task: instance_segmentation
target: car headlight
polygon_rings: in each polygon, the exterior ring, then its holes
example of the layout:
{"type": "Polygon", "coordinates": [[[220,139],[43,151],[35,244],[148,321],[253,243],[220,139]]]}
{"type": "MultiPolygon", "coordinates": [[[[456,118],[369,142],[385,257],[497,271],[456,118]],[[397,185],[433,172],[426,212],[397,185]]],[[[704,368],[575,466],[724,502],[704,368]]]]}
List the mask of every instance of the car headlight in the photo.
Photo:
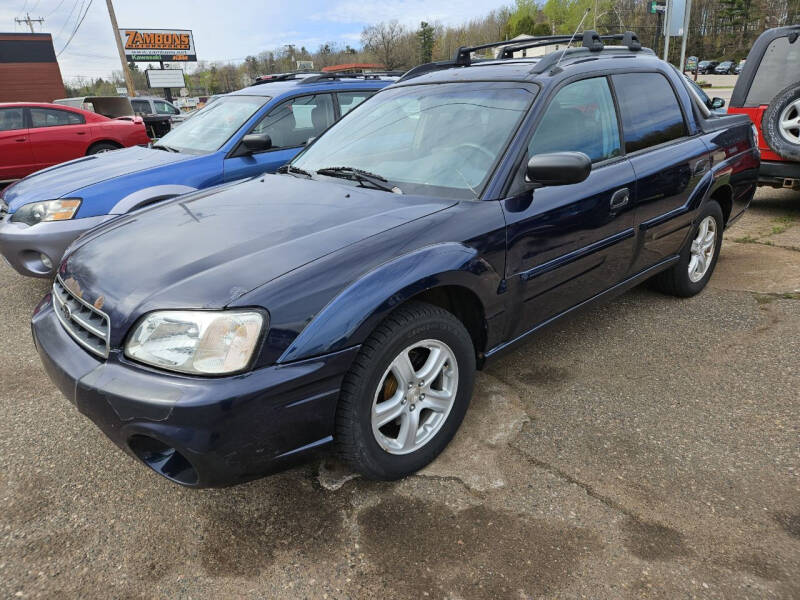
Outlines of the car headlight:
{"type": "Polygon", "coordinates": [[[257,310],[201,311],[176,311],[168,310],[150,313],[140,321],[127,341],[124,351],[127,357],[154,366],[183,373],[201,375],[215,375],[235,373],[247,369],[265,326],[265,314],[257,310]]]}
{"type": "Polygon", "coordinates": [[[14,212],[11,218],[11,222],[20,222],[30,225],[34,225],[40,222],[68,220],[72,218],[78,209],[81,203],[81,199],[75,198],[70,199],[55,200],[31,203],[24,205],[14,212]]]}

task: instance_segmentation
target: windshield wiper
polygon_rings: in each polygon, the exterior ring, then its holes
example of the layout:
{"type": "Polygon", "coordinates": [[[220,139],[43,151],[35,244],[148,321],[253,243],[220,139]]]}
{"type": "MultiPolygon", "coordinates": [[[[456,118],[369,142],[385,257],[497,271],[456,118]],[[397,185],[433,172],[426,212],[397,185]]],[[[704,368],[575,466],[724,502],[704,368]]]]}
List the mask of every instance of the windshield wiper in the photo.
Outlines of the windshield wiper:
{"type": "Polygon", "coordinates": [[[282,166],[278,168],[277,173],[284,174],[292,174],[294,173],[307,176],[308,178],[313,179],[313,175],[309,172],[303,169],[287,164],[282,166]]]}
{"type": "Polygon", "coordinates": [[[171,152],[179,153],[180,151],[177,149],[160,143],[152,144],[152,148],[158,149],[162,149],[171,152]]]}
{"type": "Polygon", "coordinates": [[[363,184],[369,184],[376,189],[398,194],[403,194],[399,187],[387,185],[388,180],[380,175],[352,167],[326,167],[317,170],[316,173],[323,175],[342,178],[356,181],[363,186],[367,187],[363,184]]]}

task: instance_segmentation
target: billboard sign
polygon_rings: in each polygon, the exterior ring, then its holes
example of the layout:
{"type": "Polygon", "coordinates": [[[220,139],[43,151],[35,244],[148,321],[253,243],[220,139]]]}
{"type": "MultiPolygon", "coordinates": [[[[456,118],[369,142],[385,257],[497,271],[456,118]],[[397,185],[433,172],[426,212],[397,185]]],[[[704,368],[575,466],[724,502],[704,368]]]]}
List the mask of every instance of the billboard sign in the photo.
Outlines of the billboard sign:
{"type": "Polygon", "coordinates": [[[670,0],[669,21],[667,28],[668,35],[673,36],[684,36],[684,21],[686,14],[686,0],[670,0]]]}
{"type": "Polygon", "coordinates": [[[183,69],[148,69],[145,71],[149,87],[154,88],[183,88],[185,84],[183,69]]]}
{"type": "Polygon", "coordinates": [[[192,30],[162,29],[142,29],[120,28],[119,33],[127,60],[145,62],[193,62],[197,60],[193,39],[192,30]]]}

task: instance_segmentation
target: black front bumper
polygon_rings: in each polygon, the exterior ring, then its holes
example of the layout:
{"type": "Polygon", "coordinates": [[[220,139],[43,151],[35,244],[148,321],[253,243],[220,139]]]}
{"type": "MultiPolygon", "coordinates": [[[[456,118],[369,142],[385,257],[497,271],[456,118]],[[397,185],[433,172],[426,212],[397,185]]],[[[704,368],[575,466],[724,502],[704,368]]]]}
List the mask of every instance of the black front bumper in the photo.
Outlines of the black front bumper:
{"type": "Polygon", "coordinates": [[[759,174],[759,184],[782,188],[783,187],[796,189],[800,189],[800,162],[790,162],[768,161],[762,160],[760,165],[759,174]]]}
{"type": "Polygon", "coordinates": [[[291,465],[332,441],[336,404],[342,379],[359,348],[352,348],[321,357],[284,365],[277,365],[230,377],[206,378],[172,375],[132,363],[114,350],[107,360],[99,360],[85,351],[70,338],[57,320],[49,294],[37,307],[32,320],[33,338],[47,373],[64,395],[122,449],[178,483],[195,487],[223,486],[242,482],[291,465]],[[172,450],[189,462],[191,472],[175,476],[162,470],[158,461],[150,461],[142,455],[155,446],[172,450]]]}

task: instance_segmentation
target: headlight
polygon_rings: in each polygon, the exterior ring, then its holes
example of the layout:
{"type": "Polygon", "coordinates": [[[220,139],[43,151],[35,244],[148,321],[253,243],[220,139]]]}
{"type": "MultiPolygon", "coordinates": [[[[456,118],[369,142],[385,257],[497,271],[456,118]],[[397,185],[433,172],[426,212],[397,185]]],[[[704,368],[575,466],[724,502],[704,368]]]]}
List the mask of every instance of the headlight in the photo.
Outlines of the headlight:
{"type": "Polygon", "coordinates": [[[212,375],[227,374],[242,371],[248,366],[265,324],[265,315],[255,310],[226,311],[157,311],[145,316],[136,327],[125,346],[125,355],[130,358],[148,364],[170,370],[189,374],[212,375]]]}
{"type": "Polygon", "coordinates": [[[68,220],[72,218],[78,209],[81,203],[81,199],[65,199],[31,203],[24,205],[14,212],[11,218],[11,222],[20,222],[30,225],[34,225],[40,222],[68,220]]]}

